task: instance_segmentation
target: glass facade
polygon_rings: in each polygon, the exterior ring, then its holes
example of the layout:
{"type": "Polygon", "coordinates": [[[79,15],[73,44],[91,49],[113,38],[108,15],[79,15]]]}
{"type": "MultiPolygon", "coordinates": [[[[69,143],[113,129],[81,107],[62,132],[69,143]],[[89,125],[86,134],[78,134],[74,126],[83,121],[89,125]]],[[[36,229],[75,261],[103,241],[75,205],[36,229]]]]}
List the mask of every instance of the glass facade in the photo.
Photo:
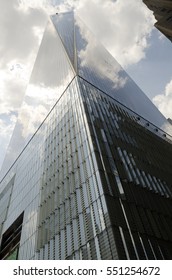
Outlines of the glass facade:
{"type": "MultiPolygon", "coordinates": [[[[17,251],[18,259],[143,259],[172,259],[172,207],[171,203],[172,195],[172,148],[170,135],[159,129],[126,106],[130,104],[129,97],[131,89],[130,84],[139,97],[140,92],[138,88],[117,63],[101,46],[99,53],[96,41],[97,55],[95,59],[95,65],[88,65],[89,61],[94,62],[90,52],[86,54],[87,63],[84,57],[85,49],[94,47],[89,45],[84,36],[91,36],[89,31],[82,27],[79,19],[71,13],[52,16],[53,24],[49,23],[35,64],[25,100],[31,103],[36,112],[39,98],[43,105],[48,103],[43,99],[50,100],[52,89],[55,94],[50,101],[55,103],[51,110],[47,113],[43,122],[37,123],[37,132],[30,138],[31,131],[26,134],[25,141],[30,139],[15,162],[1,181],[0,206],[0,230],[1,242],[0,253],[4,247],[4,238],[22,214],[22,228],[17,251]],[[41,88],[39,96],[34,95],[32,84],[37,83],[41,88]],[[111,72],[103,75],[103,62],[110,66],[111,72]],[[126,97],[124,106],[115,98],[118,94],[126,97]],[[96,63],[100,61],[100,71],[96,70],[96,63]],[[47,91],[43,91],[41,87],[46,87],[47,91]]],[[[165,118],[157,111],[160,122],[165,122],[165,118]]]]}
{"type": "Polygon", "coordinates": [[[52,107],[59,98],[74,77],[75,73],[71,64],[64,51],[63,45],[52,23],[53,22],[48,22],[36,60],[26,92],[24,100],[19,113],[17,124],[14,131],[3,165],[0,176],[1,179],[13,163],[24,147],[46,117],[52,107]]]}

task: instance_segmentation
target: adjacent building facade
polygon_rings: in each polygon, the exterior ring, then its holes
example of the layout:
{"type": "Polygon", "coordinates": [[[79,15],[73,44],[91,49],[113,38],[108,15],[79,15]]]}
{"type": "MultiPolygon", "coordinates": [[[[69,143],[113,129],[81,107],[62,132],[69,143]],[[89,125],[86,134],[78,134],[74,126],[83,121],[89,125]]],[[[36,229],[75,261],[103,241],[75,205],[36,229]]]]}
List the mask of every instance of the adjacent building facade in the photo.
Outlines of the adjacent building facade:
{"type": "Polygon", "coordinates": [[[142,1],[146,4],[149,9],[153,11],[155,18],[157,21],[155,24],[155,25],[159,31],[163,33],[171,42],[172,40],[172,1],[170,0],[144,0],[142,1]]]}
{"type": "Polygon", "coordinates": [[[172,127],[114,59],[94,37],[79,18],[72,13],[53,15],[47,26],[17,123],[7,154],[1,174],[0,205],[0,234],[1,240],[0,259],[108,259],[172,259],[172,144],[170,135],[162,130],[172,127]]]}

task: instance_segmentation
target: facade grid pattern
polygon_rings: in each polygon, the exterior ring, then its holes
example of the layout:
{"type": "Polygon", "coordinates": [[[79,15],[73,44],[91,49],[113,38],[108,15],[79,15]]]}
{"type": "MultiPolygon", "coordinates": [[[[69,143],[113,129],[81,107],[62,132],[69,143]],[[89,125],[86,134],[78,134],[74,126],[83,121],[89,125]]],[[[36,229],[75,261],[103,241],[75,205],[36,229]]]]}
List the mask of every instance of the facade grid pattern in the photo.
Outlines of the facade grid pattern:
{"type": "MultiPolygon", "coordinates": [[[[92,74],[88,67],[86,73],[80,61],[81,56],[76,57],[80,45],[71,38],[80,37],[78,24],[76,30],[72,24],[68,35],[64,36],[67,28],[74,20],[73,14],[66,14],[62,18],[54,20],[58,38],[52,33],[62,55],[59,62],[63,70],[60,78],[66,82],[65,76],[68,76],[66,86],[62,85],[63,92],[57,96],[58,100],[1,182],[0,203],[0,235],[2,244],[8,232],[13,230],[12,225],[16,224],[22,213],[22,225],[21,236],[19,244],[18,259],[72,259],[76,260],[105,259],[172,259],[172,253],[172,160],[172,147],[169,135],[126,107],[109,95],[97,87],[101,75],[92,74]],[[77,67],[79,72],[75,72],[77,67]]],[[[3,255],[3,243],[0,252],[3,258],[8,258],[10,254],[3,255]]],[[[12,242],[10,252],[14,252],[16,244],[12,242]]],[[[38,57],[37,68],[42,64],[42,59],[38,57]]],[[[103,89],[110,86],[108,78],[103,89]]],[[[32,73],[37,76],[37,69],[32,73]]],[[[49,26],[47,32],[52,32],[49,26]]]]}

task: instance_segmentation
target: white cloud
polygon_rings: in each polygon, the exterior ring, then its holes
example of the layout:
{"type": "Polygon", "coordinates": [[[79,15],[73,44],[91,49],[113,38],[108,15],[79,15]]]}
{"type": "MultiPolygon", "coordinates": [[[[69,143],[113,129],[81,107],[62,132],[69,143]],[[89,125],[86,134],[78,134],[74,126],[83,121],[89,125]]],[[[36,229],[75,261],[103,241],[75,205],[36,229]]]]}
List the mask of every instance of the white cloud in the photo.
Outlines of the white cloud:
{"type": "Polygon", "coordinates": [[[27,64],[31,54],[37,50],[38,46],[38,39],[34,32],[34,28],[38,27],[43,30],[47,20],[47,16],[42,9],[29,9],[27,13],[22,12],[19,8],[19,4],[20,2],[16,0],[10,1],[0,1],[0,8],[2,12],[0,22],[0,31],[1,35],[0,40],[0,50],[1,56],[0,67],[3,68],[5,67],[7,63],[14,59],[18,60],[22,63],[27,64]]]}
{"type": "Polygon", "coordinates": [[[33,61],[34,61],[39,44],[41,31],[43,32],[44,27],[47,20],[46,14],[40,9],[29,9],[27,14],[20,11],[19,6],[21,2],[16,0],[10,1],[0,1],[0,10],[2,11],[0,21],[0,31],[1,35],[0,40],[0,54],[1,58],[0,63],[0,114],[4,114],[9,115],[11,111],[15,111],[17,113],[19,107],[23,99],[24,94],[25,90],[33,65],[33,61]]]}
{"type": "Polygon", "coordinates": [[[153,27],[154,21],[152,14],[142,2],[141,0],[118,0],[115,2],[108,0],[105,1],[101,0],[95,0],[91,1],[83,0],[78,6],[76,3],[76,10],[79,15],[90,28],[96,36],[119,62],[125,67],[131,64],[136,63],[145,57],[145,53],[148,46],[148,39],[151,33],[153,27]]]}
{"type": "Polygon", "coordinates": [[[153,100],[154,103],[165,117],[167,118],[171,118],[172,120],[172,79],[166,86],[164,91],[165,92],[161,94],[154,97],[153,100]]]}
{"type": "Polygon", "coordinates": [[[121,68],[119,64],[115,63],[111,56],[107,55],[107,53],[105,49],[101,47],[99,43],[94,36],[90,33],[88,29],[85,29],[83,23],[77,19],[77,24],[83,39],[86,43],[87,44],[85,48],[80,51],[78,55],[81,60],[81,66],[85,67],[85,66],[93,70],[95,70],[96,74],[97,74],[104,79],[104,77],[109,78],[112,83],[113,80],[113,87],[117,89],[118,89],[124,86],[127,80],[126,76],[125,78],[120,75],[121,68]]]}
{"type": "Polygon", "coordinates": [[[64,1],[56,0],[58,1],[48,0],[20,0],[18,7],[19,10],[23,12],[28,13],[30,9],[36,9],[44,11],[45,13],[49,15],[55,13],[56,11],[56,7],[58,2],[59,4],[64,1]]]}
{"type": "Polygon", "coordinates": [[[17,112],[21,104],[22,98],[23,98],[23,94],[25,87],[25,82],[21,79],[16,77],[21,74],[17,73],[21,71],[15,69],[15,64],[12,64],[10,68],[10,69],[3,70],[5,71],[0,70],[0,114],[4,114],[9,115],[11,111],[12,113],[14,110],[17,114],[17,112]]]}
{"type": "MultiPolygon", "coordinates": [[[[47,7],[52,4],[54,11],[60,12],[64,12],[72,9],[76,10],[80,17],[109,51],[118,61],[124,68],[131,64],[138,62],[145,57],[145,53],[148,47],[148,39],[150,36],[155,20],[151,11],[143,4],[142,0],[118,0],[114,1],[110,0],[94,0],[90,1],[86,0],[48,0],[42,2],[41,7],[45,6],[49,13],[50,8],[47,7]]],[[[26,6],[30,6],[34,0],[22,0],[26,6]]],[[[39,0],[33,5],[37,6],[42,0],[39,0]]]]}
{"type": "Polygon", "coordinates": [[[21,10],[19,5],[22,2],[15,0],[9,1],[0,1],[0,8],[1,12],[0,23],[0,58],[1,56],[0,65],[0,129],[1,133],[0,144],[1,149],[0,166],[1,164],[3,155],[9,141],[16,119],[17,114],[23,99],[26,88],[36,55],[37,50],[39,46],[40,38],[47,21],[47,14],[41,9],[36,8],[34,9],[28,8],[27,13],[21,10]]]}
{"type": "Polygon", "coordinates": [[[35,132],[37,128],[48,113],[45,107],[41,105],[39,105],[35,107],[32,106],[27,104],[28,103],[24,103],[22,106],[22,110],[20,112],[18,120],[19,124],[23,125],[22,126],[22,136],[25,140],[28,136],[30,138],[35,132]]]}

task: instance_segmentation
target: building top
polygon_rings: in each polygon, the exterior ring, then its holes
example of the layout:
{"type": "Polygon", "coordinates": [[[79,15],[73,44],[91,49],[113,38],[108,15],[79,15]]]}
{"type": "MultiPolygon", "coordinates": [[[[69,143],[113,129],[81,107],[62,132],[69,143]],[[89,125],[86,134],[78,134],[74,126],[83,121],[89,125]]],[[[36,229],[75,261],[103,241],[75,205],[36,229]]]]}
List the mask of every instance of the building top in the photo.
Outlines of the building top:
{"type": "MultiPolygon", "coordinates": [[[[3,170],[2,174],[5,174],[25,146],[33,136],[35,132],[39,130],[40,125],[46,124],[46,117],[54,105],[61,97],[73,79],[78,75],[112,98],[116,101],[118,106],[125,106],[125,110],[137,116],[143,121],[143,125],[155,132],[159,127],[158,131],[165,131],[170,134],[171,127],[166,119],[158,110],[155,106],[128,75],[115,59],[98,41],[89,29],[85,25],[77,15],[72,12],[61,14],[57,14],[53,15],[47,25],[27,89],[22,107],[21,108],[18,119],[3,166],[3,170]],[[154,125],[145,125],[151,123],[154,125]]],[[[159,135],[166,135],[163,132],[159,135]]]]}

